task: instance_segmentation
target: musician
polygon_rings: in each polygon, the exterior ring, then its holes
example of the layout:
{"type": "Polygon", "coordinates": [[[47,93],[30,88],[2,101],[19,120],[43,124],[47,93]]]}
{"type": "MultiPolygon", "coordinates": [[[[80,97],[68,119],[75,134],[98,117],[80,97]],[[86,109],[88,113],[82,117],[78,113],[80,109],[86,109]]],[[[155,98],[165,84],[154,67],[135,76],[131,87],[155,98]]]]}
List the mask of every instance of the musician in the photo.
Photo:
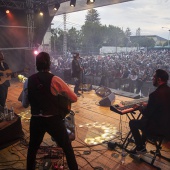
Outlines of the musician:
{"type": "MultiPolygon", "coordinates": [[[[8,88],[10,85],[10,84],[9,80],[6,80],[5,82],[1,84],[0,82],[0,104],[3,108],[5,105],[6,101],[8,92],[8,88]]],[[[0,71],[4,71],[9,69],[9,67],[7,63],[5,62],[4,61],[4,56],[2,52],[0,52],[0,71]]],[[[0,73],[0,77],[3,76],[3,73],[0,73]]]]}
{"type": "Polygon", "coordinates": [[[136,146],[135,149],[130,151],[130,153],[134,154],[141,153],[146,153],[146,144],[145,144],[147,137],[152,136],[157,136],[162,135],[166,137],[169,137],[170,133],[170,121],[169,123],[170,117],[170,88],[167,84],[169,77],[168,73],[165,70],[159,69],[157,70],[156,70],[154,75],[153,78],[153,86],[157,87],[157,89],[149,95],[149,98],[148,103],[145,107],[141,106],[139,109],[143,115],[141,119],[139,120],[131,120],[129,123],[130,129],[134,138],[136,146]],[[140,129],[142,132],[142,136],[139,131],[140,129]]]}
{"type": "Polygon", "coordinates": [[[80,84],[80,80],[81,72],[83,69],[80,65],[79,62],[80,56],[79,58],[79,53],[73,53],[72,68],[72,76],[74,79],[75,85],[74,89],[74,93],[77,94],[78,98],[80,95],[80,93],[78,92],[80,84]]]}
{"type": "Polygon", "coordinates": [[[60,115],[61,110],[60,109],[60,105],[58,104],[59,100],[59,95],[62,95],[68,98],[72,102],[77,102],[77,97],[76,95],[63,80],[56,76],[55,76],[49,72],[50,68],[50,58],[49,54],[45,52],[40,52],[36,57],[36,65],[38,72],[29,77],[24,84],[22,103],[23,106],[26,107],[31,106],[31,110],[30,131],[30,138],[27,156],[27,170],[34,170],[36,162],[36,155],[40,145],[46,132],[49,133],[56,142],[63,150],[66,156],[68,166],[70,170],[78,170],[78,166],[75,157],[73,149],[63,120],[60,115]]]}

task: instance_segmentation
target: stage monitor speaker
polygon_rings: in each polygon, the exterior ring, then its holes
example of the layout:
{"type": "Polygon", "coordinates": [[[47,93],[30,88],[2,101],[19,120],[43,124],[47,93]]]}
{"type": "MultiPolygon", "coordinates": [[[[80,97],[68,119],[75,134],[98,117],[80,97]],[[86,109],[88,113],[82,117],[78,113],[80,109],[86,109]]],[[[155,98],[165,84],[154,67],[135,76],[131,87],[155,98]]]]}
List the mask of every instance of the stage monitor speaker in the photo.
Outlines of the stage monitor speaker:
{"type": "Polygon", "coordinates": [[[100,87],[99,87],[95,90],[96,94],[100,96],[101,97],[105,97],[111,94],[112,93],[110,89],[106,87],[102,86],[100,87]]]}
{"type": "Polygon", "coordinates": [[[87,91],[91,91],[92,89],[92,85],[90,84],[83,84],[81,83],[79,87],[79,90],[87,91]]]}
{"type": "MultiPolygon", "coordinates": [[[[22,130],[21,119],[16,113],[15,116],[13,119],[13,120],[8,121],[4,121],[0,122],[0,138],[1,136],[0,143],[0,150],[13,144],[23,137],[24,135],[24,134],[22,130]]],[[[1,107],[0,110],[2,113],[1,107]]]]}
{"type": "Polygon", "coordinates": [[[109,106],[107,107],[111,106],[111,105],[115,100],[115,95],[116,94],[112,93],[111,94],[99,101],[99,105],[104,106],[109,106]]]}

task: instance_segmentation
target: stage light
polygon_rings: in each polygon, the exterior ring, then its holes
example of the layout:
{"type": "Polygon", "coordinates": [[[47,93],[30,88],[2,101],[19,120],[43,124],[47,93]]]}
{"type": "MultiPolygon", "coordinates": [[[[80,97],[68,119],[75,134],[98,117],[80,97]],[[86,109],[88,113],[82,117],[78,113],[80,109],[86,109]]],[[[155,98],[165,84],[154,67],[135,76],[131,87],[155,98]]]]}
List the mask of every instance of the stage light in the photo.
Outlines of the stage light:
{"type": "Polygon", "coordinates": [[[34,50],[33,52],[35,56],[36,55],[39,53],[38,50],[34,50]]]}
{"type": "Polygon", "coordinates": [[[87,4],[93,4],[95,1],[96,0],[87,0],[87,4]]]}
{"type": "Polygon", "coordinates": [[[76,0],[70,0],[70,5],[71,7],[75,7],[76,3],[76,0]]]}
{"type": "Polygon", "coordinates": [[[6,10],[6,14],[9,14],[11,12],[8,10],[6,10]]]}
{"type": "Polygon", "coordinates": [[[39,14],[41,16],[43,16],[43,12],[41,10],[39,14]]]}
{"type": "Polygon", "coordinates": [[[53,9],[56,11],[59,9],[60,5],[61,4],[57,2],[54,7],[53,9]]]}

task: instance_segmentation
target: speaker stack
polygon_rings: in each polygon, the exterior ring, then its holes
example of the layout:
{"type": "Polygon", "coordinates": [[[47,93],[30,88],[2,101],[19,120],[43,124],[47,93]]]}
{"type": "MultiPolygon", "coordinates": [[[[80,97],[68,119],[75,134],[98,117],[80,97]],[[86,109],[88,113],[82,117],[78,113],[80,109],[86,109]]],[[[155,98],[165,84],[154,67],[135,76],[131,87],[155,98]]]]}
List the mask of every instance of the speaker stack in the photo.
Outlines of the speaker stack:
{"type": "Polygon", "coordinates": [[[116,94],[112,93],[111,94],[106,97],[105,97],[101,100],[99,101],[99,105],[102,106],[107,106],[108,107],[112,105],[112,104],[115,100],[115,95],[116,94]]]}
{"type": "Polygon", "coordinates": [[[83,84],[81,83],[79,87],[79,90],[87,91],[91,91],[92,89],[92,85],[90,84],[83,84]]]}
{"type": "Polygon", "coordinates": [[[110,89],[103,86],[99,87],[95,90],[95,91],[97,95],[101,97],[105,97],[112,93],[110,89]]]}

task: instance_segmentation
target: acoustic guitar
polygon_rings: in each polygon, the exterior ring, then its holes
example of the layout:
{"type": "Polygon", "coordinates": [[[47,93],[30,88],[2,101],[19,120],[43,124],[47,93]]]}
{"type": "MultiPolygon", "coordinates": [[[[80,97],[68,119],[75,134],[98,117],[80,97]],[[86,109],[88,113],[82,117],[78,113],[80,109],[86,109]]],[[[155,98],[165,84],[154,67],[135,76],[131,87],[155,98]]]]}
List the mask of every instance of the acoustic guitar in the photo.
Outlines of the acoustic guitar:
{"type": "Polygon", "coordinates": [[[4,71],[0,71],[0,86],[2,84],[7,80],[11,80],[11,77],[15,77],[20,73],[24,72],[29,69],[25,69],[17,72],[13,72],[9,69],[8,69],[4,71]]]}

